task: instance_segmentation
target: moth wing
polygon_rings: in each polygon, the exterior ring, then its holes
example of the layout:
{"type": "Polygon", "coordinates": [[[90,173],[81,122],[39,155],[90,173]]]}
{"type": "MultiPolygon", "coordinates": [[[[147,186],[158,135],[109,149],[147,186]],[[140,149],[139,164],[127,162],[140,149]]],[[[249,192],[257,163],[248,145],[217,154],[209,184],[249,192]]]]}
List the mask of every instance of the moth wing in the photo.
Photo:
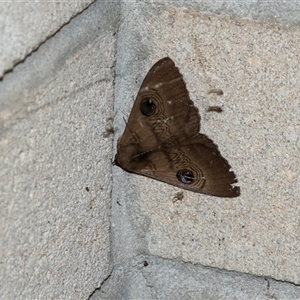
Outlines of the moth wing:
{"type": "Polygon", "coordinates": [[[208,138],[204,135],[200,134],[191,138],[182,145],[172,149],[168,148],[146,153],[139,157],[139,162],[136,164],[132,164],[133,169],[132,172],[156,179],[178,187],[196,192],[222,197],[236,197],[240,195],[240,188],[235,185],[238,181],[227,160],[222,157],[216,145],[208,138]],[[192,172],[194,180],[190,183],[183,183],[178,177],[178,172],[185,171],[192,172]]]}
{"type": "Polygon", "coordinates": [[[119,140],[119,145],[125,147],[130,144],[136,144],[139,151],[148,151],[157,147],[168,139],[174,139],[175,136],[186,137],[190,136],[199,132],[200,128],[200,118],[198,110],[190,99],[184,80],[178,69],[170,58],[166,57],[157,62],[150,70],[146,76],[142,84],[135,101],[123,134],[119,140]],[[144,115],[141,111],[141,104],[144,99],[151,99],[155,106],[155,113],[150,116],[144,115]]]}
{"type": "Polygon", "coordinates": [[[199,133],[200,127],[200,118],[198,110],[190,99],[183,78],[178,69],[170,58],[163,58],[152,67],[146,76],[138,93],[123,134],[118,141],[115,163],[125,170],[153,178],[188,190],[224,197],[237,197],[240,193],[240,188],[234,185],[237,181],[236,177],[226,159],[221,156],[216,145],[207,137],[199,133]],[[188,171],[193,177],[192,182],[186,183],[178,178],[178,174],[183,171],[188,171]]]}

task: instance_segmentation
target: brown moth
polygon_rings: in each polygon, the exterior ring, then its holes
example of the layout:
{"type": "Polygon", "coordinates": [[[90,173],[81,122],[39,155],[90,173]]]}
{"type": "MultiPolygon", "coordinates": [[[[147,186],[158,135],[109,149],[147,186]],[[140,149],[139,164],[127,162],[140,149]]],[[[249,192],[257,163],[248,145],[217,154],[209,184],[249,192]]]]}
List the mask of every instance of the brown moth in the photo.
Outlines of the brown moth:
{"type": "Polygon", "coordinates": [[[240,188],[236,186],[237,180],[235,175],[226,159],[222,157],[216,145],[206,136],[199,133],[200,127],[200,117],[197,109],[190,98],[183,78],[178,69],[170,58],[166,57],[158,61],[150,70],[146,76],[140,88],[124,131],[117,144],[117,153],[115,157],[115,164],[127,171],[152,178],[190,191],[222,197],[235,197],[240,195],[240,188]]]}

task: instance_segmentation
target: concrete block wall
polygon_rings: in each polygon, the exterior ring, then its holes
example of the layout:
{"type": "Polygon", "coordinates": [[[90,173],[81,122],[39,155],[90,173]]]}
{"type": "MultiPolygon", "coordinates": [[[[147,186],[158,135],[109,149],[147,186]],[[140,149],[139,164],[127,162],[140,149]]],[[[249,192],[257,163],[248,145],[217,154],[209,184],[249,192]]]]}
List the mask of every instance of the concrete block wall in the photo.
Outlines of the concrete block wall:
{"type": "Polygon", "coordinates": [[[278,299],[300,299],[299,219],[300,103],[300,32],[298,20],[300,6],[296,0],[286,3],[222,1],[213,3],[201,1],[94,1],[84,1],[69,5],[42,3],[2,3],[0,14],[1,47],[0,116],[0,246],[0,299],[278,299]],[[135,96],[144,77],[155,62],[165,56],[171,57],[183,75],[192,99],[201,116],[201,132],[207,134],[218,146],[237,174],[241,188],[241,196],[233,199],[217,198],[185,191],[151,179],[127,173],[112,164],[116,150],[116,143],[125,126],[124,120],[130,113],[135,96]],[[223,108],[222,114],[206,112],[209,105],[217,105],[223,108]],[[211,88],[221,88],[224,95],[207,94],[211,88]],[[182,201],[172,202],[177,192],[184,192],[182,201]]]}

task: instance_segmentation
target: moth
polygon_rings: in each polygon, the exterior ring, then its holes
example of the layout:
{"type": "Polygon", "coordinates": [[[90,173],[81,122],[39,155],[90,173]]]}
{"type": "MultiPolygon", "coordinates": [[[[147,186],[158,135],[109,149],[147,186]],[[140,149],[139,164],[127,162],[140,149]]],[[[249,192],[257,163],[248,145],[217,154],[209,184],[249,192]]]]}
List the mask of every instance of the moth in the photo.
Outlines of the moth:
{"type": "Polygon", "coordinates": [[[217,146],[205,135],[200,133],[200,116],[198,110],[189,96],[183,77],[174,63],[168,56],[154,64],[146,76],[138,93],[124,131],[117,143],[117,152],[114,163],[126,171],[145,176],[191,191],[221,197],[236,197],[240,195],[240,189],[235,175],[226,159],[221,156],[217,146]]]}

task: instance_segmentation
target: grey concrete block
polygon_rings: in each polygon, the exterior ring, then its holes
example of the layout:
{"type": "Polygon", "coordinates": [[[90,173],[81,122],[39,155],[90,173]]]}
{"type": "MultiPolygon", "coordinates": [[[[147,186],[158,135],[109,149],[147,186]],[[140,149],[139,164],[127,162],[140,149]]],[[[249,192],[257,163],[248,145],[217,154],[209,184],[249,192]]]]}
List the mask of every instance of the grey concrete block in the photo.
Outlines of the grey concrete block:
{"type": "Polygon", "coordinates": [[[299,299],[300,287],[294,286],[287,283],[279,282],[272,279],[253,276],[211,268],[175,260],[169,260],[156,257],[139,256],[125,262],[124,264],[116,266],[108,280],[104,282],[100,290],[95,291],[89,300],[120,299],[213,299],[237,299],[241,300],[256,299],[282,299],[294,300],[299,299]]]}
{"type": "Polygon", "coordinates": [[[110,252],[110,230],[111,159],[112,135],[107,134],[106,129],[113,114],[113,94],[115,51],[115,33],[118,17],[119,5],[114,1],[102,8],[99,2],[73,20],[56,35],[45,43],[23,63],[17,66],[13,73],[7,74],[0,84],[1,125],[0,152],[1,161],[0,174],[1,181],[0,190],[1,248],[0,299],[86,299],[94,289],[98,287],[111,271],[110,252]]]}
{"type": "Polygon", "coordinates": [[[172,200],[179,189],[147,178],[126,173],[119,169],[114,169],[114,179],[113,198],[123,205],[113,206],[113,228],[115,228],[116,242],[114,249],[117,261],[122,261],[136,253],[146,253],[170,259],[180,259],[184,261],[284,280],[300,284],[298,251],[300,238],[298,226],[299,207],[298,203],[300,191],[299,180],[300,169],[299,114],[300,32],[298,27],[282,27],[272,24],[243,19],[239,20],[200,12],[195,10],[179,7],[175,3],[151,4],[126,2],[123,6],[123,18],[120,27],[118,57],[116,72],[116,112],[117,136],[121,135],[124,127],[123,116],[129,114],[135,97],[140,85],[151,66],[160,58],[170,56],[179,68],[186,81],[190,96],[199,110],[201,117],[201,132],[206,134],[218,145],[221,152],[228,160],[237,174],[241,187],[241,197],[233,199],[222,199],[185,191],[183,201],[174,204],[172,200]],[[206,108],[211,105],[223,106],[223,114],[206,113],[206,108]],[[211,88],[221,88],[225,93],[221,96],[207,94],[211,88]]]}
{"type": "Polygon", "coordinates": [[[0,30],[1,34],[0,47],[0,80],[6,71],[10,70],[14,67],[16,63],[20,62],[26,58],[32,51],[38,48],[40,44],[47,40],[51,35],[57,32],[60,28],[87,7],[93,0],[83,0],[85,1],[67,2],[60,2],[44,1],[40,2],[26,1],[3,1],[0,5],[0,30]]]}
{"type": "MultiPolygon", "coordinates": [[[[299,299],[299,260],[297,254],[299,246],[298,218],[299,178],[299,53],[298,3],[266,2],[192,1],[120,1],[107,2],[101,1],[90,6],[51,38],[46,38],[52,29],[30,41],[42,45],[4,77],[0,84],[0,196],[1,240],[0,299],[70,298],[77,299],[192,299],[299,299]],[[140,84],[151,66],[163,56],[171,56],[183,75],[190,94],[201,115],[201,131],[213,139],[238,176],[242,193],[240,198],[224,199],[183,191],[183,201],[172,201],[180,189],[146,178],[127,173],[111,164],[115,151],[111,146],[122,133],[140,84]],[[210,105],[222,106],[222,114],[206,112],[210,105]],[[223,89],[224,94],[220,96],[208,93],[211,88],[223,89]]],[[[24,59],[23,53],[11,51],[8,61],[15,62],[24,59]]],[[[33,45],[27,44],[25,57],[33,45]]]]}

